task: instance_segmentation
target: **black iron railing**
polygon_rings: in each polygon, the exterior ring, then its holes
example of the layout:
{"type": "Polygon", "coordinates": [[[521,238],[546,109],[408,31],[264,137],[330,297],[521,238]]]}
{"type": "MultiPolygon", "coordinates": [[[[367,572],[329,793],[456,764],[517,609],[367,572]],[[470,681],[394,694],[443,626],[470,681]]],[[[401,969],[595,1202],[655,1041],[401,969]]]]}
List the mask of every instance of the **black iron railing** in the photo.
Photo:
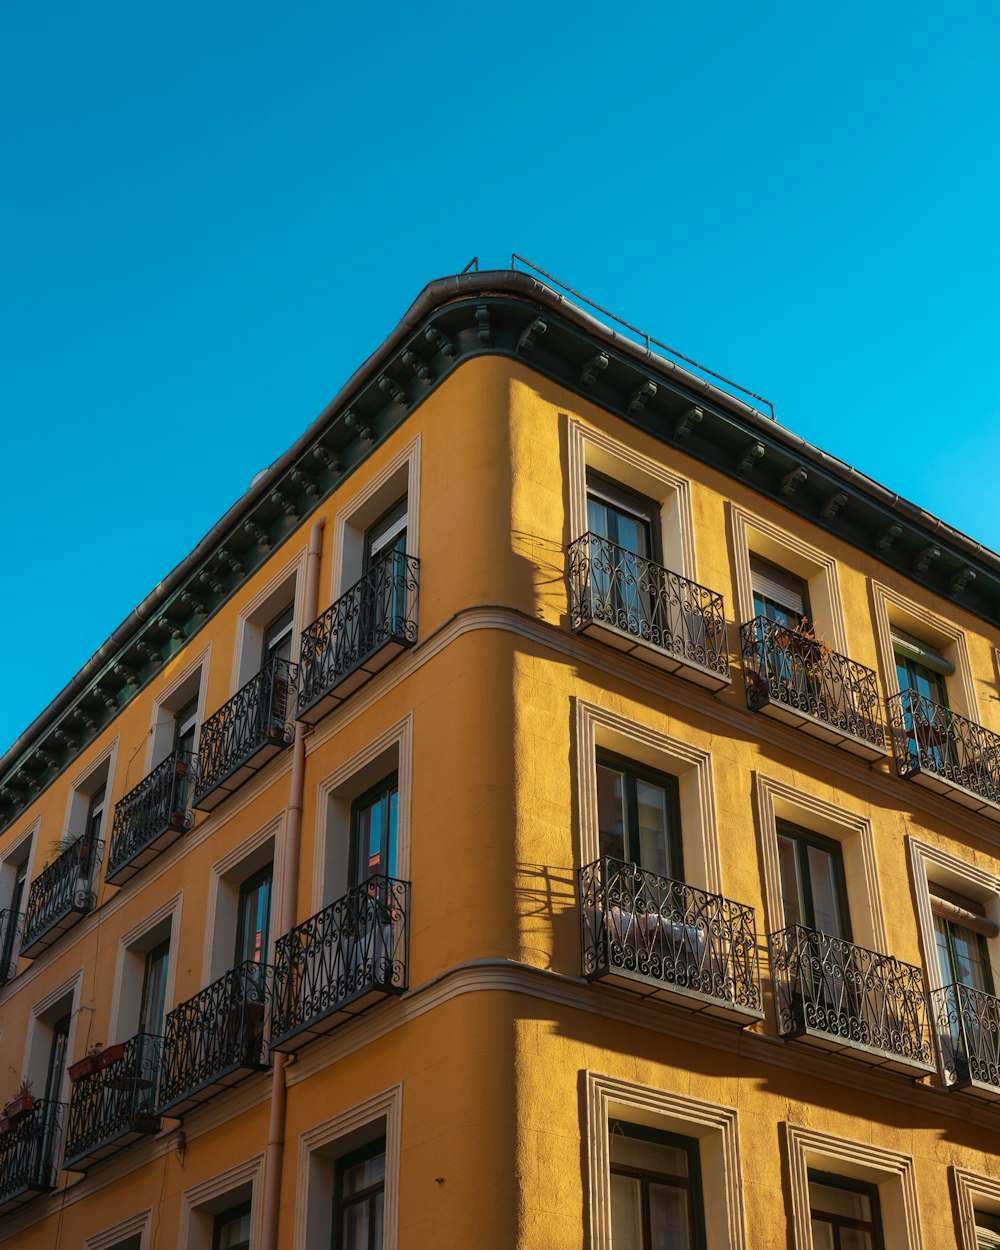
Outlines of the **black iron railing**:
{"type": "Polygon", "coordinates": [[[968,791],[990,803],[1000,805],[1000,736],[934,701],[910,689],[889,698],[888,705],[896,766],[900,775],[906,777],[916,773],[928,773],[968,791]]]}
{"type": "Polygon", "coordinates": [[[350,588],[303,632],[301,638],[298,706],[300,715],[320,702],[336,686],[355,673],[352,689],[374,672],[371,660],[381,661],[416,642],[419,560],[394,549],[381,556],[355,585],[350,588]]]}
{"type": "Polygon", "coordinates": [[[926,1004],[921,970],[889,956],[801,926],[792,926],[770,935],[771,967],[775,985],[779,1031],[784,1035],[807,1033],[818,1034],[885,1056],[894,1056],[923,1065],[931,1064],[931,1052],[926,1023],[926,1004]]]}
{"type": "Polygon", "coordinates": [[[953,984],[932,992],[932,1008],[945,1077],[948,1082],[963,1085],[974,1083],[992,1087],[1000,1097],[1000,999],[993,995],[966,985],[953,984]]]}
{"type": "Polygon", "coordinates": [[[33,1107],[21,1115],[4,1131],[0,1133],[0,1212],[8,1211],[28,1200],[33,1194],[52,1189],[55,1179],[54,1162],[60,1137],[65,1104],[43,1100],[35,1100],[33,1107]]]}
{"type": "Polygon", "coordinates": [[[268,1058],[264,1029],[271,998],[271,967],[247,960],[169,1013],[166,1018],[159,1092],[159,1110],[165,1111],[201,1092],[235,1083],[235,1076],[267,1066],[268,1058]]]}
{"type": "Polygon", "coordinates": [[[21,953],[30,957],[47,946],[76,919],[91,909],[95,900],[95,883],[104,843],[86,833],[74,842],[31,883],[25,915],[21,953]]]}
{"type": "Polygon", "coordinates": [[[123,880],[155,854],[158,847],[163,848],[193,825],[192,797],[197,769],[197,755],[187,751],[176,751],[170,755],[116,804],[106,876],[112,882],[123,880]]]}
{"type": "Polygon", "coordinates": [[[157,1132],[160,1122],[156,1112],[157,1090],[162,1038],[147,1034],[138,1034],[123,1044],[123,1054],[99,1070],[73,1083],[67,1125],[64,1167],[72,1170],[74,1165],[104,1157],[127,1144],[137,1136],[157,1132]]]}
{"type": "Polygon", "coordinates": [[[620,972],[648,983],[666,986],[757,1013],[761,1007],[756,929],[753,908],[652,873],[632,863],[604,857],[580,869],[583,972],[589,979],[620,972]]]}
{"type": "Polygon", "coordinates": [[[295,664],[283,659],[272,659],[229,700],[203,723],[199,740],[199,758],[195,791],[195,804],[200,807],[202,799],[240,771],[250,761],[267,749],[273,752],[290,745],[293,737],[294,695],[297,669],[295,664]]]}
{"type": "Polygon", "coordinates": [[[15,977],[17,960],[23,935],[23,915],[10,909],[0,910],[0,987],[15,977]]]}
{"type": "Polygon", "coordinates": [[[272,1048],[281,1049],[281,1043],[372,994],[399,994],[407,987],[409,883],[384,876],[373,876],[277,941],[275,956],[273,1004],[270,1035],[272,1048]]]}
{"type": "Polygon", "coordinates": [[[728,679],[729,669],[723,596],[599,536],[588,532],[568,546],[570,627],[578,631],[593,625],[604,625],[669,654],[683,662],[697,665],[728,679]]]}
{"type": "Polygon", "coordinates": [[[876,672],[831,649],[824,643],[804,631],[787,627],[760,615],[741,627],[742,654],[748,706],[754,710],[773,702],[829,726],[834,730],[861,740],[881,750],[886,744],[876,672]]]}

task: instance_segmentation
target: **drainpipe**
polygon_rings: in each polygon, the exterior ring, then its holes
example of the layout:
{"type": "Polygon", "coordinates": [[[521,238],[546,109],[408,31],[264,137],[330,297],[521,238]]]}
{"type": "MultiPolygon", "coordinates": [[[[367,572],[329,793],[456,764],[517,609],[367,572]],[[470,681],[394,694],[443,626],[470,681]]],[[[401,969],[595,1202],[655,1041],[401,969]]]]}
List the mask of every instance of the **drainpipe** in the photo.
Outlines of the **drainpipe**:
{"type": "MultiPolygon", "coordinates": [[[[285,1068],[288,1058],[283,1052],[273,1055],[272,1086],[265,1162],[262,1225],[262,1250],[278,1250],[279,1213],[283,1160],[286,1102],[285,1068]]],[[[290,792],[284,842],[282,907],[279,932],[285,934],[297,923],[298,886],[306,756],[305,741],[309,726],[296,720],[293,747],[290,792]]],[[[324,521],[321,517],[310,528],[304,600],[304,619],[310,623],[318,616],[319,572],[324,521]]]]}

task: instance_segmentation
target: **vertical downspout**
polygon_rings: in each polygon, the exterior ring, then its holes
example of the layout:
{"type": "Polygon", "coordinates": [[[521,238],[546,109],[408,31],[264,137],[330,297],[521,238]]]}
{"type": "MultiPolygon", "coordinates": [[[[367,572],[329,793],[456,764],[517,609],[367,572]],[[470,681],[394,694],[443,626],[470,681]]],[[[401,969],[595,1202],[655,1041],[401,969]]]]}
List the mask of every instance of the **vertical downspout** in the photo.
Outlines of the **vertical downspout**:
{"type": "MultiPolygon", "coordinates": [[[[278,1250],[279,1210],[283,1162],[286,1101],[285,1068],[288,1056],[280,1052],[273,1055],[272,1086],[265,1160],[262,1225],[262,1250],[278,1250]]],[[[295,721],[289,801],[284,843],[282,906],[278,932],[285,935],[297,922],[298,887],[305,772],[305,741],[308,727],[304,722],[295,721]]],[[[311,623],[318,615],[319,570],[325,521],[321,517],[311,526],[308,550],[303,614],[306,622],[311,623]]]]}

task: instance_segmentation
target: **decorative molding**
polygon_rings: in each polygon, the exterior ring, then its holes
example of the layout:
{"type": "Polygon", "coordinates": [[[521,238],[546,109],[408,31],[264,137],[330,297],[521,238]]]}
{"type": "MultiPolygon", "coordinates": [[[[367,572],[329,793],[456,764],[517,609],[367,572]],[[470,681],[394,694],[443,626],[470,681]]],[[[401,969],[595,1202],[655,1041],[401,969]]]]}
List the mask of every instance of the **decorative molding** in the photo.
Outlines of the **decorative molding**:
{"type": "MultiPolygon", "coordinates": [[[[210,867],[202,960],[201,988],[214,982],[213,969],[219,890],[222,879],[234,874],[241,864],[252,856],[269,841],[273,841],[272,894],[270,915],[281,916],[284,890],[284,856],[281,850],[285,832],[286,814],[284,809],[260,828],[233,847],[210,867]]],[[[273,963],[273,949],[278,936],[272,924],[265,963],[273,963]]]]}
{"type": "Polygon", "coordinates": [[[249,1185],[251,1192],[251,1220],[249,1244],[251,1250],[259,1250],[262,1240],[262,1190],[265,1154],[259,1154],[185,1191],[181,1195],[178,1235],[178,1245],[186,1250],[212,1250],[213,1240],[211,1227],[201,1230],[194,1227],[200,1213],[211,1216],[236,1202],[225,1202],[228,1195],[249,1185]]]}
{"type": "Polygon", "coordinates": [[[708,1244],[721,1250],[744,1250],[746,1242],[737,1116],[734,1108],[588,1071],[585,1076],[585,1122],[583,1130],[588,1162],[586,1185],[591,1250],[612,1250],[610,1175],[609,1119],[627,1117],[642,1123],[700,1140],[702,1183],[708,1244]],[[706,1139],[714,1139],[717,1149],[705,1150],[706,1139]]]}
{"type": "MultiPolygon", "coordinates": [[[[123,1221],[108,1229],[87,1238],[84,1243],[84,1250],[117,1250],[126,1241],[139,1237],[139,1250],[148,1250],[150,1243],[150,1235],[152,1216],[152,1207],[123,1221]]],[[[180,1244],[187,1245],[186,1240],[180,1244]]]]}
{"type": "Polygon", "coordinates": [[[164,995],[165,1010],[169,1011],[175,1004],[173,995],[177,963],[176,952],[177,937],[179,933],[183,894],[182,889],[151,912],[143,916],[132,928],[118,936],[115,969],[115,978],[108,1027],[107,1040],[125,1040],[132,1035],[130,1026],[121,1020],[123,982],[126,975],[126,957],[154,928],[169,920],[170,929],[170,948],[167,964],[167,974],[164,995]]]}
{"type": "Polygon", "coordinates": [[[910,1156],[862,1142],[853,1141],[785,1121],[781,1125],[787,1150],[792,1204],[792,1227],[795,1250],[813,1250],[807,1173],[810,1167],[878,1184],[885,1250],[923,1250],[913,1163],[910,1156]]]}
{"type": "Polygon", "coordinates": [[[231,659],[230,698],[245,684],[240,678],[243,659],[248,643],[248,634],[252,624],[252,618],[259,613],[270,597],[278,592],[286,582],[292,581],[294,586],[293,601],[293,620],[290,658],[293,663],[298,661],[301,632],[307,623],[303,619],[303,604],[305,588],[305,575],[308,552],[308,531],[303,530],[300,535],[304,541],[298,552],[289,558],[279,571],[269,578],[243,606],[237,613],[234,632],[235,642],[231,659]]]}
{"type": "Polygon", "coordinates": [[[202,724],[204,724],[208,682],[207,677],[210,670],[212,643],[208,642],[152,699],[150,727],[148,734],[145,765],[143,777],[147,776],[152,770],[157,726],[160,724],[162,711],[167,710],[165,706],[200,668],[201,674],[199,678],[197,721],[194,748],[196,752],[202,724]]]}
{"type": "Polygon", "coordinates": [[[953,1165],[949,1170],[954,1190],[958,1215],[959,1250],[977,1250],[978,1244],[975,1225],[976,1205],[993,1214],[1000,1214],[1000,1179],[988,1177],[953,1165]]]}
{"type": "Polygon", "coordinates": [[[714,894],[723,894],[711,752],[571,695],[576,753],[574,767],[580,825],[577,842],[581,858],[577,868],[595,861],[600,857],[597,805],[596,750],[601,745],[654,766],[679,778],[683,855],[686,882],[714,894]]]}

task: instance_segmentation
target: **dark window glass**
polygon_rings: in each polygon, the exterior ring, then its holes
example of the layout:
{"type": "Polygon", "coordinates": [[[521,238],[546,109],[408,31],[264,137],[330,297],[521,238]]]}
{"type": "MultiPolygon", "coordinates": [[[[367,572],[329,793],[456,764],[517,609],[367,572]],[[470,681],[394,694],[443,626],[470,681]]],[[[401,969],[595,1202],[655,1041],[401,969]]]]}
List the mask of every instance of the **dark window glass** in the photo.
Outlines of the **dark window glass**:
{"type": "Polygon", "coordinates": [[[811,1223],[814,1250],[883,1250],[881,1220],[877,1188],[862,1181],[809,1170],[809,1187],[811,1223]]]}
{"type": "Polygon", "coordinates": [[[385,1141],[381,1140],[338,1161],[335,1178],[335,1205],[333,1226],[333,1250],[381,1250],[383,1243],[385,1168],[385,1141]]]}
{"type": "Polygon", "coordinates": [[[146,955],[144,963],[144,972],[138,1028],[137,1032],[157,1035],[161,1032],[165,1006],[166,975],[170,941],[166,940],[150,950],[146,955]]]}
{"type": "Polygon", "coordinates": [[[3,943],[0,952],[0,983],[6,975],[14,957],[17,940],[17,918],[21,912],[26,887],[27,865],[23,864],[16,868],[9,904],[9,920],[3,932],[3,943]]]}
{"type": "Polygon", "coordinates": [[[364,564],[363,571],[367,571],[378,559],[391,551],[405,553],[407,532],[407,501],[405,497],[390,509],[366,531],[364,542],[364,564]]]}
{"type": "Polygon", "coordinates": [[[987,945],[983,935],[940,916],[934,916],[935,940],[942,981],[943,985],[956,984],[966,986],[992,994],[994,992],[987,945]]]}
{"type": "Polygon", "coordinates": [[[104,816],[106,787],[102,785],[89,799],[85,830],[85,835],[94,840],[99,839],[104,816]]]}
{"type": "Polygon", "coordinates": [[[174,750],[193,751],[197,719],[198,700],[195,698],[176,713],[174,724],[174,750]]]}
{"type": "Polygon", "coordinates": [[[705,1244],[697,1141],[644,1127],[615,1121],[609,1127],[612,1234],[613,1250],[702,1250],[705,1244]]]}
{"type": "Polygon", "coordinates": [[[974,1211],[975,1228],[977,1239],[977,1250],[1000,1250],[1000,1215],[993,1212],[974,1211]]]}
{"type": "Polygon", "coordinates": [[[293,631],[293,606],[288,606],[264,629],[261,668],[265,667],[272,660],[290,660],[293,631]]]}
{"type": "Polygon", "coordinates": [[[273,866],[269,864],[242,884],[239,890],[237,936],[235,959],[236,965],[249,961],[262,964],[266,962],[269,932],[273,866]]]}
{"type": "Polygon", "coordinates": [[[598,818],[601,854],[636,864],[651,872],[677,880],[683,880],[678,790],[676,778],[602,752],[597,757],[598,818]]]}
{"type": "Polygon", "coordinates": [[[911,691],[944,707],[948,708],[947,690],[944,676],[916,660],[896,652],[895,656],[898,685],[901,692],[911,691]]]}
{"type": "Polygon", "coordinates": [[[656,504],[596,475],[588,475],[587,490],[587,527],[590,532],[639,557],[658,560],[658,541],[657,524],[659,513],[656,504]]]}
{"type": "Polygon", "coordinates": [[[393,773],[353,802],[351,809],[351,830],[350,885],[357,885],[375,875],[393,876],[395,872],[396,838],[398,803],[397,773],[393,773]]]}
{"type": "Polygon", "coordinates": [[[841,848],[837,842],[787,824],[778,824],[778,848],[784,920],[785,926],[798,925],[838,938],[850,939],[851,935],[841,848]]]}
{"type": "Polygon", "coordinates": [[[42,1132],[48,1144],[46,1148],[46,1157],[50,1157],[58,1130],[58,1104],[62,1090],[68,1052],[71,1017],[68,1013],[53,1024],[46,1075],[44,1098],[46,1102],[42,1132]]]}
{"type": "Polygon", "coordinates": [[[807,585],[803,579],[792,573],[755,556],[751,556],[750,564],[755,616],[764,616],[780,625],[795,628],[801,625],[803,620],[811,620],[807,585]]]}
{"type": "Polygon", "coordinates": [[[213,1250],[249,1250],[250,1236],[251,1203],[245,1203],[216,1215],[213,1222],[213,1250]]]}

